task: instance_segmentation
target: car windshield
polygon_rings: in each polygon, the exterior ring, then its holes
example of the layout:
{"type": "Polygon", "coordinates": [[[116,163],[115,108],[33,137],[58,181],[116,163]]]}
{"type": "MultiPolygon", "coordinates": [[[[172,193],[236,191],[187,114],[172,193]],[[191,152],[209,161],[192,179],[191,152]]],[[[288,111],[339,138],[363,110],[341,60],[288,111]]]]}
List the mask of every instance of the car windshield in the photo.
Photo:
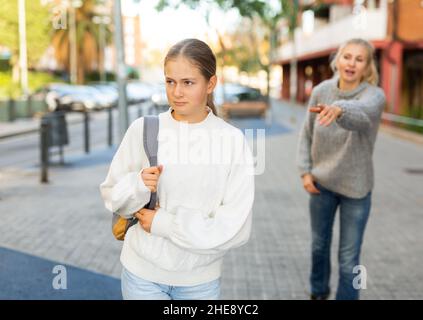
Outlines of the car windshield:
{"type": "Polygon", "coordinates": [[[262,96],[259,90],[254,88],[239,85],[235,84],[225,84],[224,89],[224,98],[223,95],[223,89],[220,85],[216,88],[214,96],[215,100],[218,104],[224,101],[231,102],[250,101],[254,101],[261,100],[262,96]]]}
{"type": "Polygon", "coordinates": [[[239,100],[242,101],[252,101],[259,100],[261,96],[260,92],[257,90],[252,89],[244,92],[240,93],[237,95],[239,100]]]}
{"type": "Polygon", "coordinates": [[[244,90],[240,90],[236,92],[231,92],[225,93],[226,100],[233,101],[256,101],[261,99],[261,95],[259,91],[260,90],[252,89],[246,89],[244,90]]]}

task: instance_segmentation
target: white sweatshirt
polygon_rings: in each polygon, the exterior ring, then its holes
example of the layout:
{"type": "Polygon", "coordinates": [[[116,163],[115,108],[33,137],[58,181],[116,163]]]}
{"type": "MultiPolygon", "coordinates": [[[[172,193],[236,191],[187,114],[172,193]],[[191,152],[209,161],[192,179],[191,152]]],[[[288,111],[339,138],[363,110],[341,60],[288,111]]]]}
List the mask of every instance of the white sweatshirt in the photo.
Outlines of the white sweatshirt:
{"type": "MultiPolygon", "coordinates": [[[[250,236],[254,195],[254,167],[252,154],[242,132],[214,115],[210,110],[207,117],[202,122],[191,124],[175,120],[170,110],[159,115],[159,133],[158,164],[163,164],[163,170],[159,180],[157,193],[160,208],[154,217],[150,233],[146,233],[139,224],[130,228],[125,237],[121,255],[121,262],[126,269],[143,279],[164,284],[178,286],[191,286],[214,280],[221,276],[222,257],[228,249],[244,245],[250,236]]],[[[151,165],[143,149],[143,119],[139,118],[133,122],[127,131],[113,159],[106,179],[99,187],[107,209],[128,218],[148,203],[150,198],[150,190],[144,185],[140,172],[151,165]]]]}

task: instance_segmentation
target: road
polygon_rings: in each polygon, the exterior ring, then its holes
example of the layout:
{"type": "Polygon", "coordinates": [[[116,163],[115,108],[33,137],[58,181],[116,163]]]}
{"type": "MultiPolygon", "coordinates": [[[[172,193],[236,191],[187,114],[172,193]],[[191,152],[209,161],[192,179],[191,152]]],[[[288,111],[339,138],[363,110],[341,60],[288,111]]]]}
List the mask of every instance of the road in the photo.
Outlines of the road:
{"type": "MultiPolygon", "coordinates": [[[[40,137],[38,132],[35,132],[3,139],[0,140],[0,168],[18,168],[38,166],[40,162],[40,156],[39,143],[40,137]]],[[[90,150],[98,149],[107,146],[108,114],[106,111],[91,113],[90,118],[89,130],[90,136],[90,150]]],[[[77,114],[68,125],[69,144],[64,147],[65,161],[67,156],[80,154],[84,152],[84,126],[82,114],[77,114]],[[80,116],[80,122],[76,119],[80,116]]],[[[113,141],[116,142],[118,138],[118,117],[117,110],[113,110],[113,141]]],[[[139,113],[137,105],[129,108],[130,122],[137,118],[139,113]]],[[[59,161],[58,148],[52,148],[52,155],[51,160],[53,163],[59,161]]],[[[141,105],[141,112],[147,112],[150,106],[147,104],[141,105]]]]}

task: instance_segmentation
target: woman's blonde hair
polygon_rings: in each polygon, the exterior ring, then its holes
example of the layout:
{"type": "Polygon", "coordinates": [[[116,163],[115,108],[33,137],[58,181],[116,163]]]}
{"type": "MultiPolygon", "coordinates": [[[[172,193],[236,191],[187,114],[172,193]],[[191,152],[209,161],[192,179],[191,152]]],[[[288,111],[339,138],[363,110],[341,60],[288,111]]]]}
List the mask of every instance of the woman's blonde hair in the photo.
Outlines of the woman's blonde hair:
{"type": "Polygon", "coordinates": [[[351,44],[360,45],[366,49],[367,53],[367,60],[366,62],[367,68],[361,81],[366,81],[373,85],[377,85],[379,81],[379,75],[376,67],[375,56],[375,50],[372,44],[365,40],[360,38],[355,38],[347,41],[340,46],[337,51],[335,56],[330,64],[331,68],[336,75],[337,69],[336,65],[343,51],[347,46],[351,44]]]}

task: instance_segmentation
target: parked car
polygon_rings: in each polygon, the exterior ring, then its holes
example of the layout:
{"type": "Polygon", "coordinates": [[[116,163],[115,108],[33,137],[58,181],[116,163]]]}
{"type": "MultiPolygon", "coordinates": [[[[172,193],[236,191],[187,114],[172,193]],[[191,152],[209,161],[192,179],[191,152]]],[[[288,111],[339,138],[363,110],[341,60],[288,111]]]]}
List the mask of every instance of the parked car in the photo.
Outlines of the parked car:
{"type": "Polygon", "coordinates": [[[38,97],[43,96],[48,106],[49,111],[63,110],[68,111],[86,111],[99,110],[110,106],[111,100],[94,87],[82,85],[74,85],[59,83],[53,83],[45,86],[36,91],[32,96],[38,97]]]}
{"type": "Polygon", "coordinates": [[[131,104],[140,103],[145,102],[150,100],[154,90],[153,86],[147,83],[139,81],[140,80],[132,80],[127,82],[127,94],[128,102],[131,104]]]}
{"type": "Polygon", "coordinates": [[[117,105],[118,99],[118,93],[117,84],[114,82],[92,82],[88,84],[88,85],[98,90],[108,102],[108,107],[113,107],[117,105]]]}
{"type": "Polygon", "coordinates": [[[111,101],[97,89],[93,87],[84,85],[71,85],[68,92],[60,98],[61,104],[66,110],[75,111],[86,111],[101,110],[110,106],[111,101]]]}
{"type": "Polygon", "coordinates": [[[215,103],[217,107],[219,115],[226,119],[235,116],[254,116],[265,117],[269,106],[265,96],[262,95],[258,89],[253,88],[236,84],[230,84],[230,83],[223,86],[219,85],[215,90],[215,103]]]}
{"type": "Polygon", "coordinates": [[[158,113],[163,112],[168,110],[169,109],[169,105],[166,93],[166,89],[165,84],[160,84],[155,87],[153,95],[151,97],[152,104],[157,114],[158,113]]]}
{"type": "Polygon", "coordinates": [[[59,109],[60,102],[60,98],[66,94],[67,90],[68,84],[60,83],[52,83],[42,87],[38,89],[33,93],[31,95],[32,99],[43,100],[46,102],[49,111],[54,111],[59,109]]]}

